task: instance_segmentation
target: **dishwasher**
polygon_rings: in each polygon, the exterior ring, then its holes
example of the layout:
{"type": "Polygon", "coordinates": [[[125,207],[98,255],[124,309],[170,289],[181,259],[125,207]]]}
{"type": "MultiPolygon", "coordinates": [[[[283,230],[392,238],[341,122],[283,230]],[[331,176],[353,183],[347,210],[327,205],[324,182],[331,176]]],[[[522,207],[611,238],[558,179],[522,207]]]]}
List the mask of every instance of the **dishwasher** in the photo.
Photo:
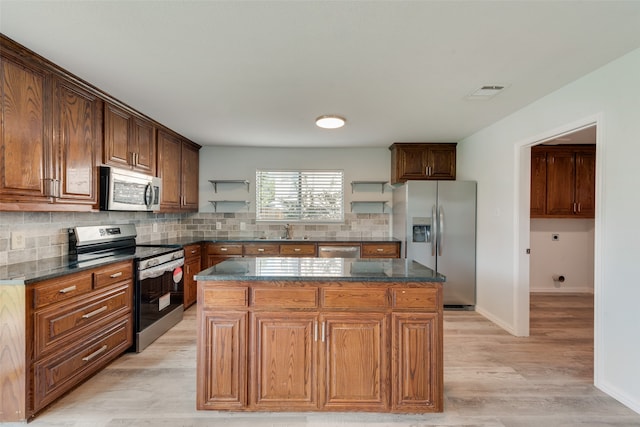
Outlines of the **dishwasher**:
{"type": "Polygon", "coordinates": [[[318,256],[321,258],[360,258],[360,245],[320,245],[318,248],[318,256]]]}

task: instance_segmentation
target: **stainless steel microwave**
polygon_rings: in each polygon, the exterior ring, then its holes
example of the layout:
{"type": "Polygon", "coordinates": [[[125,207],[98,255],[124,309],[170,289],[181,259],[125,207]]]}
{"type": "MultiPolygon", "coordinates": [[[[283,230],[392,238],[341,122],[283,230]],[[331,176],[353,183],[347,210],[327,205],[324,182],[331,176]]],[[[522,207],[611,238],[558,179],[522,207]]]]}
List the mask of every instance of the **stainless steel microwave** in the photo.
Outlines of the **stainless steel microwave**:
{"type": "Polygon", "coordinates": [[[108,211],[152,211],[159,210],[162,187],[161,179],[143,174],[106,166],[100,166],[100,209],[108,211]]]}

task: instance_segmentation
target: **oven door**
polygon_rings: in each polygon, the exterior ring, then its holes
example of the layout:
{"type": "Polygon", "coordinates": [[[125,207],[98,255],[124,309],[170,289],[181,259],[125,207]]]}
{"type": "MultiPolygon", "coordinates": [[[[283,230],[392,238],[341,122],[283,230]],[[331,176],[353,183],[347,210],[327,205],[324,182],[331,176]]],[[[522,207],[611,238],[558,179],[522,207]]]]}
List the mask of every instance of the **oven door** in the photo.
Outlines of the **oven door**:
{"type": "Polygon", "coordinates": [[[136,289],[136,332],[141,332],[155,323],[171,312],[177,307],[183,305],[183,273],[182,268],[185,259],[181,258],[147,269],[139,271],[136,289]]]}

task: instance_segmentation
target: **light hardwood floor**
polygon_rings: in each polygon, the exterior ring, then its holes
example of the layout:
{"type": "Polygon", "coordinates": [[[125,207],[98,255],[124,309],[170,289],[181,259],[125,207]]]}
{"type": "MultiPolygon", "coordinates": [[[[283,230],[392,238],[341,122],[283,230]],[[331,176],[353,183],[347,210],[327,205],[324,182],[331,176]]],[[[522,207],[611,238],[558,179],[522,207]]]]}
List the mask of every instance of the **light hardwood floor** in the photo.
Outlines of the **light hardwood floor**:
{"type": "Polygon", "coordinates": [[[195,307],[188,310],[183,321],[140,354],[126,354],[94,377],[64,397],[35,419],[29,426],[157,426],[161,427],[186,426],[326,427],[331,426],[355,427],[364,426],[391,427],[461,426],[470,427],[640,426],[640,416],[593,387],[593,299],[591,295],[545,295],[533,294],[532,299],[531,337],[525,338],[513,337],[475,312],[445,311],[445,413],[408,416],[353,413],[232,413],[195,410],[195,307]]]}

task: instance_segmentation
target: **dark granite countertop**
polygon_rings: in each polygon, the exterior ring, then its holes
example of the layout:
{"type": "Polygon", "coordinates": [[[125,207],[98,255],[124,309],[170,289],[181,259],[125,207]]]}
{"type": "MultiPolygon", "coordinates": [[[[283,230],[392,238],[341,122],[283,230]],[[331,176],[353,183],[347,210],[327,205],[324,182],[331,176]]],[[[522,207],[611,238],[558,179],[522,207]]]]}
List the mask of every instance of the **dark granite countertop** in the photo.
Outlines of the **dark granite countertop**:
{"type": "MultiPolygon", "coordinates": [[[[121,255],[80,262],[71,260],[66,256],[0,266],[0,285],[24,285],[39,281],[58,277],[128,259],[133,259],[134,255],[121,255]]],[[[184,246],[206,242],[239,243],[274,242],[291,243],[302,242],[325,243],[349,243],[370,242],[374,243],[399,242],[399,239],[387,238],[321,238],[299,239],[264,239],[255,237],[231,238],[218,238],[185,237],[154,240],[138,244],[146,246],[184,246]]]]}
{"type": "Polygon", "coordinates": [[[252,281],[311,281],[324,280],[386,282],[444,282],[446,277],[412,260],[400,259],[365,259],[343,258],[309,258],[263,257],[253,258],[245,257],[243,258],[226,260],[195,275],[196,280],[205,281],[247,280],[252,281]]]}

